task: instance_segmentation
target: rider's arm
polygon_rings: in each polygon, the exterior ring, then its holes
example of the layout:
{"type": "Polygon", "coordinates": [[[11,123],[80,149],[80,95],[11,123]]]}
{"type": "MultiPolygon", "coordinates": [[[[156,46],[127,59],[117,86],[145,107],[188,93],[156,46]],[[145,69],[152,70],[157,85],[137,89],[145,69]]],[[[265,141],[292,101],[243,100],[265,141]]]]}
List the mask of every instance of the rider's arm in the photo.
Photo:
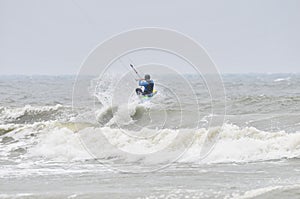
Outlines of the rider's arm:
{"type": "Polygon", "coordinates": [[[145,81],[140,80],[139,82],[139,86],[147,86],[149,84],[145,81]]]}

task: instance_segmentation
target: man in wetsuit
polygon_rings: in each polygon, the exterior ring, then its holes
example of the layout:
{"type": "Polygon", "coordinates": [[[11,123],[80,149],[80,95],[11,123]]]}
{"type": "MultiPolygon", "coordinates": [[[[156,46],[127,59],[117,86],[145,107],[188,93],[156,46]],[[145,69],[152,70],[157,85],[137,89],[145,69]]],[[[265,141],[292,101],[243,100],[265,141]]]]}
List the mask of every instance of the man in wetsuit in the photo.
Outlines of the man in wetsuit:
{"type": "Polygon", "coordinates": [[[154,81],[150,79],[150,75],[148,74],[146,74],[144,79],[139,79],[139,86],[143,86],[144,88],[144,92],[141,88],[137,88],[136,91],[137,95],[144,95],[151,96],[153,95],[154,81]]]}

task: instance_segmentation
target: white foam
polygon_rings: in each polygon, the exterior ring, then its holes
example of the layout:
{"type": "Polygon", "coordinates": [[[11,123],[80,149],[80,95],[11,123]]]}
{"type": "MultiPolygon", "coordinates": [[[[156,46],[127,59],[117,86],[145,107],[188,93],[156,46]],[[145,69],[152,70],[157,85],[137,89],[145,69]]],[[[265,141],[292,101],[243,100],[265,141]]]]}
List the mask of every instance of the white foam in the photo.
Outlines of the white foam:
{"type": "Polygon", "coordinates": [[[135,121],[133,121],[131,116],[132,116],[135,114],[137,105],[139,105],[135,102],[133,102],[127,105],[127,104],[120,105],[117,110],[114,114],[112,119],[111,119],[107,125],[109,126],[115,124],[124,125],[128,125],[133,123],[135,121]]]}
{"type": "Polygon", "coordinates": [[[269,192],[271,192],[277,190],[285,190],[293,188],[299,188],[299,185],[294,185],[290,186],[272,186],[261,188],[256,189],[247,191],[242,195],[236,195],[231,198],[236,199],[245,199],[252,198],[256,197],[261,196],[269,192]]]}
{"type": "Polygon", "coordinates": [[[29,150],[30,155],[34,156],[38,156],[44,158],[52,160],[61,161],[70,161],[86,159],[92,158],[83,147],[80,141],[75,133],[69,129],[65,128],[60,128],[56,127],[47,132],[39,136],[40,140],[38,144],[29,150]]]}
{"type": "Polygon", "coordinates": [[[223,126],[223,127],[220,131],[219,137],[217,142],[213,149],[204,160],[199,160],[199,156],[200,152],[197,145],[193,145],[189,150],[183,161],[194,162],[200,161],[206,163],[214,163],[237,162],[243,162],[260,161],[276,159],[287,158],[292,158],[300,156],[300,133],[288,134],[284,132],[266,132],[258,130],[252,127],[248,128],[240,128],[234,125],[227,124],[223,126]]]}
{"type": "Polygon", "coordinates": [[[11,129],[11,131],[7,133],[2,137],[5,138],[9,138],[13,139],[9,142],[5,144],[0,144],[0,155],[3,157],[7,157],[9,156],[11,152],[18,150],[24,150],[28,148],[32,148],[37,140],[36,136],[35,135],[46,126],[50,124],[50,122],[37,122],[33,124],[27,124],[23,125],[19,124],[10,124],[0,125],[0,128],[5,129],[11,129]]]}
{"type": "Polygon", "coordinates": [[[37,156],[49,159],[67,161],[86,159],[92,158],[81,143],[81,140],[85,144],[92,154],[99,158],[106,158],[115,157],[128,161],[137,161],[137,159],[126,160],[128,156],[123,154],[132,154],[145,155],[144,162],[163,162],[173,160],[176,153],[188,149],[178,162],[209,163],[244,162],[261,161],[276,159],[300,157],[300,132],[290,134],[283,132],[267,132],[258,130],[252,127],[242,128],[228,124],[221,128],[217,128],[210,131],[203,129],[194,130],[192,129],[182,129],[178,130],[166,129],[155,135],[158,130],[144,129],[139,132],[130,131],[122,129],[115,129],[108,127],[96,128],[92,127],[88,127],[81,130],[77,134],[68,128],[54,127],[49,127],[41,131],[36,145],[32,146],[29,151],[32,156],[37,156]],[[206,143],[213,145],[214,139],[218,138],[216,144],[205,158],[201,157],[202,147],[207,135],[206,143]],[[157,152],[156,160],[149,156],[149,160],[146,155],[157,152]],[[189,145],[192,138],[193,144],[189,145]],[[166,147],[168,150],[162,152],[166,147]],[[80,134],[80,139],[77,138],[80,134]]]}
{"type": "Polygon", "coordinates": [[[278,78],[273,81],[276,82],[288,81],[292,78],[288,77],[286,78],[278,78]]]}
{"type": "Polygon", "coordinates": [[[26,114],[27,113],[32,113],[30,112],[37,114],[35,113],[46,112],[55,111],[63,107],[62,105],[58,104],[54,106],[46,106],[34,107],[30,105],[25,105],[24,107],[12,108],[2,107],[1,110],[1,116],[0,118],[5,120],[6,119],[16,119],[26,114]]]}

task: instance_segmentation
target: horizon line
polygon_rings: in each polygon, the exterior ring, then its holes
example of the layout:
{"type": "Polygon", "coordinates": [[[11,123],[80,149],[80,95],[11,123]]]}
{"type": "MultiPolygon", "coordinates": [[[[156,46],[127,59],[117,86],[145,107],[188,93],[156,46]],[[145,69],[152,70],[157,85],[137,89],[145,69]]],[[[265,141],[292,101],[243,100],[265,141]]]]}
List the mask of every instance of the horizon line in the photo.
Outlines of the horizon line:
{"type": "MultiPolygon", "coordinates": [[[[300,74],[300,72],[221,72],[220,75],[248,75],[255,74],[267,75],[284,74],[300,74]]],[[[42,74],[19,74],[15,73],[17,74],[0,74],[0,77],[7,76],[77,76],[78,74],[71,73],[69,74],[46,74],[40,73],[42,74]]],[[[182,75],[196,75],[193,73],[185,73],[182,75]]],[[[93,75],[86,75],[89,76],[95,76],[93,75]]]]}

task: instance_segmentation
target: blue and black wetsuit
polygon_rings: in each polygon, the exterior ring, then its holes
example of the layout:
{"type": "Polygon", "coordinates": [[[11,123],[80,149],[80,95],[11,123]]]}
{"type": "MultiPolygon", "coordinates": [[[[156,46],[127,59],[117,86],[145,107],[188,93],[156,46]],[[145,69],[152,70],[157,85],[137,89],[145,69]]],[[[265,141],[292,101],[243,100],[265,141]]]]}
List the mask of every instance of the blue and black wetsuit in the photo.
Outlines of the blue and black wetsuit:
{"type": "Polygon", "coordinates": [[[144,87],[144,91],[141,90],[143,89],[138,88],[137,87],[136,92],[139,96],[139,94],[146,95],[152,95],[154,86],[154,84],[153,80],[144,81],[140,80],[139,82],[139,86],[143,86],[144,87]]]}

